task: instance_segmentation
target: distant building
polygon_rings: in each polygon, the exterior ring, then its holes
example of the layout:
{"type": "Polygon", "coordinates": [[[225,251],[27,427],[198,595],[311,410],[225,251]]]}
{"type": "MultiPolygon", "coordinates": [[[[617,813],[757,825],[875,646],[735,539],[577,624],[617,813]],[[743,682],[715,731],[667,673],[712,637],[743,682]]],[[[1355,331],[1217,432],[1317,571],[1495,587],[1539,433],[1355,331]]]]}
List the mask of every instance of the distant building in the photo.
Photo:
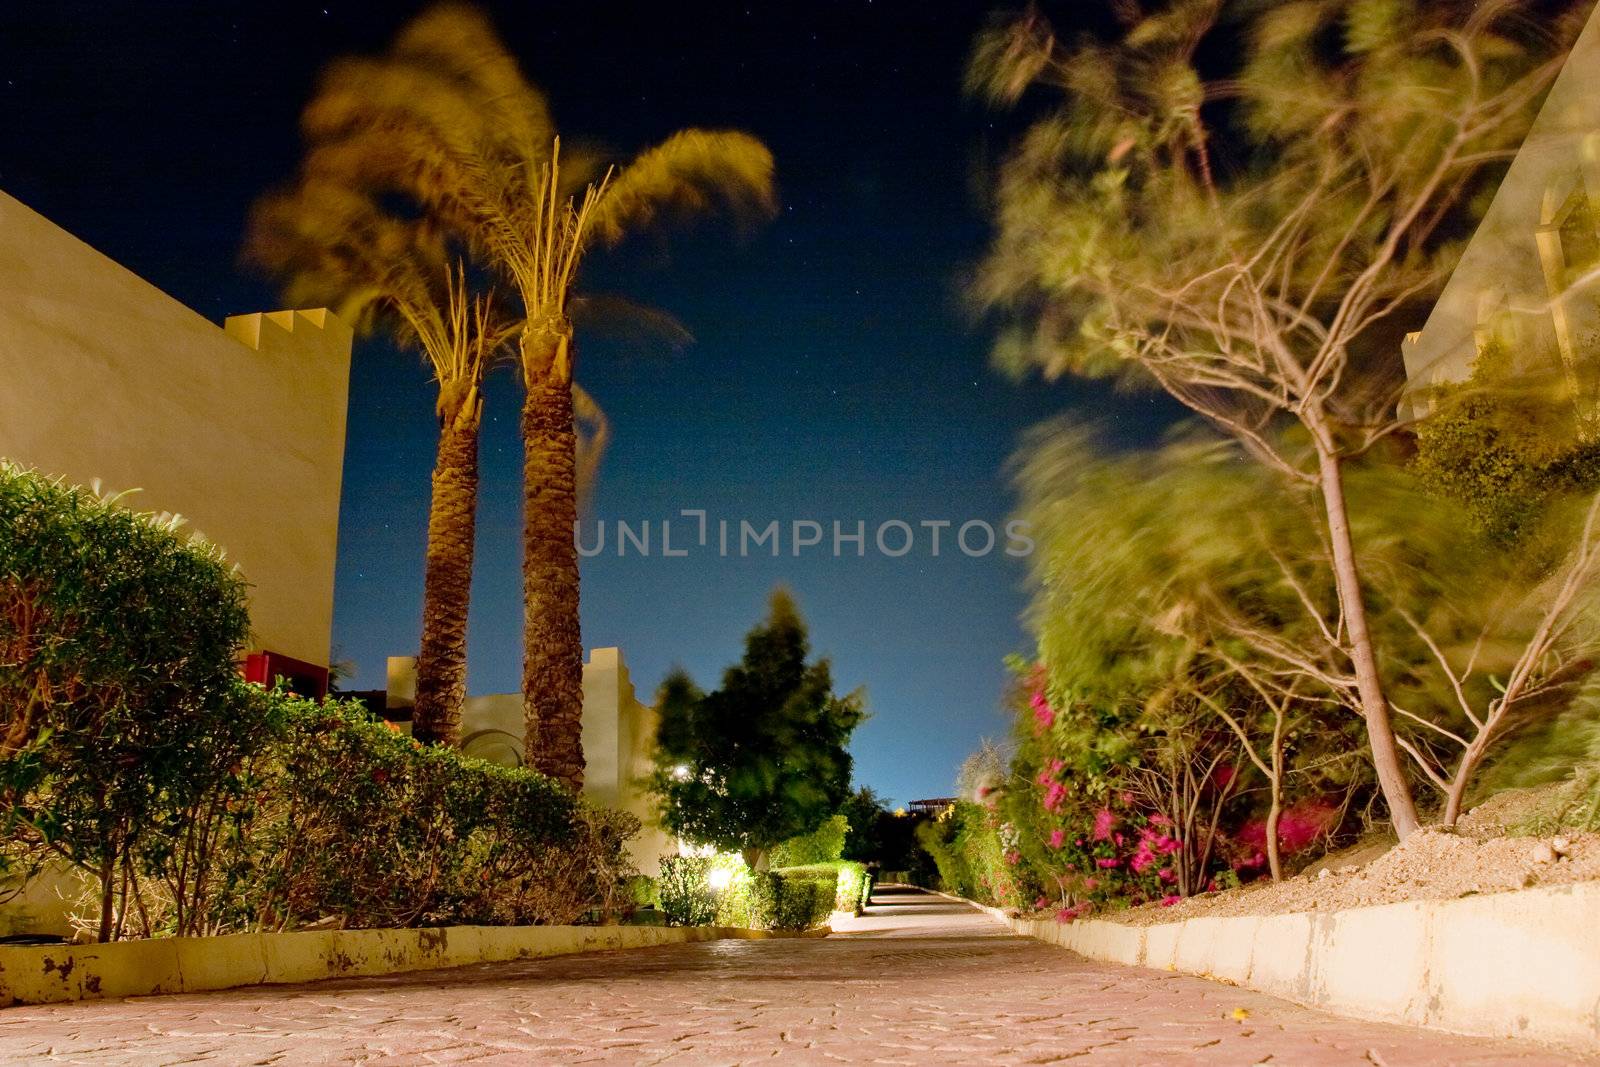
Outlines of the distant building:
{"type": "Polygon", "coordinates": [[[906,807],[913,816],[932,817],[936,818],[957,803],[957,798],[935,798],[910,801],[906,807]]]}
{"type": "MultiPolygon", "coordinates": [[[[661,857],[677,853],[677,845],[670,836],[654,825],[652,800],[642,787],[642,780],[652,771],[658,715],[654,709],[638,700],[626,666],[618,648],[593,648],[583,669],[582,742],[585,760],[583,795],[595,804],[626,811],[639,817],[646,827],[630,846],[630,855],[643,874],[658,875],[661,857]]],[[[518,767],[524,763],[524,713],[521,693],[468,696],[463,708],[460,733],[463,752],[505,766],[518,767]]],[[[415,658],[394,656],[388,660],[387,718],[408,722],[416,694],[415,658]]]]}
{"type": "Polygon", "coordinates": [[[1598,9],[1582,32],[1485,215],[1422,330],[1409,336],[1403,346],[1406,372],[1412,390],[1466,379],[1479,352],[1490,341],[1499,341],[1511,353],[1518,371],[1558,375],[1575,401],[1594,403],[1595,369],[1584,365],[1600,348],[1600,13],[1598,9]]]}
{"type": "Polygon", "coordinates": [[[291,676],[301,692],[325,686],[329,661],[352,331],[324,309],[232,316],[220,328],[13,199],[0,195],[0,457],[105,492],[140,491],[127,501],[135,509],[180,514],[193,529],[222,547],[250,584],[251,668],[265,681],[274,673],[291,676]]]}

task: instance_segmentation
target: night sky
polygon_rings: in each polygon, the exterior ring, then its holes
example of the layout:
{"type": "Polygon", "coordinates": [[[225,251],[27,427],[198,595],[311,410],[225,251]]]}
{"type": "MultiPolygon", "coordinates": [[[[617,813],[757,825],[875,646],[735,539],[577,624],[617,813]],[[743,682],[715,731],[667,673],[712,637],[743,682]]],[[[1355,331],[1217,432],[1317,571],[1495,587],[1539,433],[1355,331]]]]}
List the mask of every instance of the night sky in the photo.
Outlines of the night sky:
{"type": "MultiPolygon", "coordinates": [[[[644,340],[580,334],[579,376],[610,415],[614,436],[591,511],[592,520],[658,523],[690,507],[736,522],[861,522],[985,519],[999,527],[1013,505],[1003,468],[1024,429],[1063,410],[1106,421],[1123,443],[1153,440],[1172,413],[1166,405],[1084,384],[1012,383],[988,367],[986,330],[963,309],[960,282],[986,245],[980,181],[1013,130],[960,93],[961,65],[989,6],[856,0],[846,3],[487,5],[530,78],[548,91],[562,133],[632,152],[683,126],[740,127],[764,139],[776,155],[783,207],[775,223],[741,242],[719,225],[640,241],[590,260],[580,285],[671,311],[696,338],[680,351],[644,340]]],[[[324,62],[346,51],[378,51],[419,3],[23,2],[0,3],[0,187],[209,318],[279,306],[270,284],[237,268],[242,221],[254,196],[291,176],[299,153],[296,119],[324,62]]],[[[704,550],[683,558],[598,556],[583,563],[584,644],[621,647],[645,699],[674,663],[713,685],[778,582],[792,587],[841,691],[864,687],[872,715],[853,741],[857,780],[900,802],[949,792],[959,763],[984,736],[1002,736],[1003,656],[1026,649],[1024,566],[998,553],[976,560],[949,548],[933,559],[925,538],[904,558],[807,553],[725,558],[704,550]]],[[[416,357],[367,339],[355,349],[338,564],[334,652],[356,668],[346,688],[382,687],[385,656],[415,651],[434,434],[432,388],[416,357]]],[[[511,691],[519,685],[520,630],[518,389],[504,370],[490,386],[483,437],[484,474],[469,655],[472,693],[511,691]]]]}

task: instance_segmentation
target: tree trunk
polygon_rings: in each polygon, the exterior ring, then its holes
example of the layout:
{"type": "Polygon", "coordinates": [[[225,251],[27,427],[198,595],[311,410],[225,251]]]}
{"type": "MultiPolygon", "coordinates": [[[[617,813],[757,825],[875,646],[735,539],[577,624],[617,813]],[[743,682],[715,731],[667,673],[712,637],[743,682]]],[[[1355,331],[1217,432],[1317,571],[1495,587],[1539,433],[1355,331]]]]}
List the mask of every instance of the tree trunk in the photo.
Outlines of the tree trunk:
{"type": "Polygon", "coordinates": [[[1483,756],[1492,735],[1492,722],[1489,729],[1482,729],[1463,753],[1446,795],[1446,803],[1442,822],[1445,827],[1454,828],[1461,813],[1467,788],[1479,762],[1483,756]]]}
{"type": "Polygon", "coordinates": [[[417,665],[413,736],[424,743],[458,745],[461,708],[466,695],[467,631],[475,539],[475,522],[479,480],[479,435],[482,401],[474,388],[462,401],[441,412],[441,428],[433,477],[424,581],[422,635],[417,665]]]}
{"type": "Polygon", "coordinates": [[[1351,657],[1378,782],[1398,837],[1402,840],[1420,826],[1410,788],[1403,771],[1369,629],[1346,507],[1340,459],[1327,442],[1318,440],[1319,480],[1326,509],[1337,591],[1349,637],[1351,657]]]}
{"type": "Polygon", "coordinates": [[[583,781],[584,762],[581,739],[583,650],[579,616],[579,569],[575,539],[576,505],[576,434],[571,385],[570,332],[558,334],[553,355],[534,365],[545,372],[534,376],[525,369],[526,394],[521,420],[524,449],[524,545],[523,568],[525,607],[523,694],[528,762],[539,771],[579,792],[583,781]]]}
{"type": "Polygon", "coordinates": [[[1281,850],[1278,831],[1282,810],[1284,747],[1283,737],[1288,701],[1287,697],[1274,707],[1274,726],[1271,744],[1269,785],[1270,789],[1270,807],[1266,822],[1266,848],[1270,877],[1275,882],[1282,880],[1281,850]]]}
{"type": "Polygon", "coordinates": [[[1266,850],[1271,880],[1278,883],[1282,878],[1281,857],[1278,830],[1282,810],[1281,801],[1281,789],[1278,781],[1275,777],[1271,784],[1271,803],[1266,821],[1266,850]]]}
{"type": "Polygon", "coordinates": [[[113,939],[115,910],[114,899],[115,852],[111,856],[102,859],[98,874],[100,885],[100,918],[97,939],[100,943],[108,943],[113,939]]]}

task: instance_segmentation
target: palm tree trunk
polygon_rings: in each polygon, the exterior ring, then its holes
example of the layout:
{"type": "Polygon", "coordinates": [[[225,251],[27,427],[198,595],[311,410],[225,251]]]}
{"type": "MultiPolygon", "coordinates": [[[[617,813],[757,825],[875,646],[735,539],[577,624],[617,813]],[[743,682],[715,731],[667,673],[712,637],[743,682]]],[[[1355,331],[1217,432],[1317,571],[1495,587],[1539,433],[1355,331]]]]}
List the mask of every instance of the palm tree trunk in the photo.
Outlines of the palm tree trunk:
{"type": "Polygon", "coordinates": [[[474,389],[454,410],[443,410],[432,488],[424,582],[422,634],[417,669],[413,737],[430,744],[458,745],[461,706],[465,698],[467,629],[475,538],[475,519],[479,480],[479,438],[481,403],[474,389]]]}
{"type": "Polygon", "coordinates": [[[521,422],[524,450],[524,545],[523,568],[525,607],[523,688],[526,751],[532,767],[578,791],[582,787],[584,766],[582,746],[582,644],[579,616],[579,568],[574,534],[576,518],[576,437],[570,371],[570,334],[559,336],[554,358],[543,365],[546,372],[528,378],[521,422]]]}

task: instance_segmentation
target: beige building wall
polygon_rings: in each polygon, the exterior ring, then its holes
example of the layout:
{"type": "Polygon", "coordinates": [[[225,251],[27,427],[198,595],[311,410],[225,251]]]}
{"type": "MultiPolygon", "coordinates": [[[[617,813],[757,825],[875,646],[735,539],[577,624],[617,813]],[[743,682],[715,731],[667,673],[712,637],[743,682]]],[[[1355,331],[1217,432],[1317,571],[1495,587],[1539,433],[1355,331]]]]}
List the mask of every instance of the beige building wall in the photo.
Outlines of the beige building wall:
{"type": "Polygon", "coordinates": [[[334,577],[352,332],[325,310],[236,315],[218,327],[12,198],[0,192],[0,456],[78,484],[99,480],[103,491],[141,490],[127,501],[135,509],[180,513],[193,529],[222,546],[250,582],[254,646],[324,666],[330,659],[334,577]]]}
{"type": "Polygon", "coordinates": [[[1491,338],[1501,340],[1517,356],[1520,371],[1558,371],[1575,391],[1580,387],[1579,355],[1600,349],[1600,233],[1600,14],[1592,14],[1482,221],[1422,330],[1408,338],[1403,351],[1411,389],[1466,379],[1480,347],[1491,338]]]}
{"type": "MultiPolygon", "coordinates": [[[[595,804],[628,812],[639,817],[645,828],[630,846],[630,854],[642,874],[658,875],[661,857],[677,853],[676,843],[654,823],[652,803],[640,782],[652,769],[657,721],[656,710],[638,700],[625,662],[618,648],[592,649],[583,670],[582,740],[586,765],[582,794],[595,804]]],[[[469,696],[464,703],[460,731],[463,752],[506,766],[522,766],[524,754],[523,699],[519,693],[469,696]]],[[[387,706],[396,710],[411,707],[415,694],[415,659],[410,657],[391,657],[388,662],[387,706]]]]}

